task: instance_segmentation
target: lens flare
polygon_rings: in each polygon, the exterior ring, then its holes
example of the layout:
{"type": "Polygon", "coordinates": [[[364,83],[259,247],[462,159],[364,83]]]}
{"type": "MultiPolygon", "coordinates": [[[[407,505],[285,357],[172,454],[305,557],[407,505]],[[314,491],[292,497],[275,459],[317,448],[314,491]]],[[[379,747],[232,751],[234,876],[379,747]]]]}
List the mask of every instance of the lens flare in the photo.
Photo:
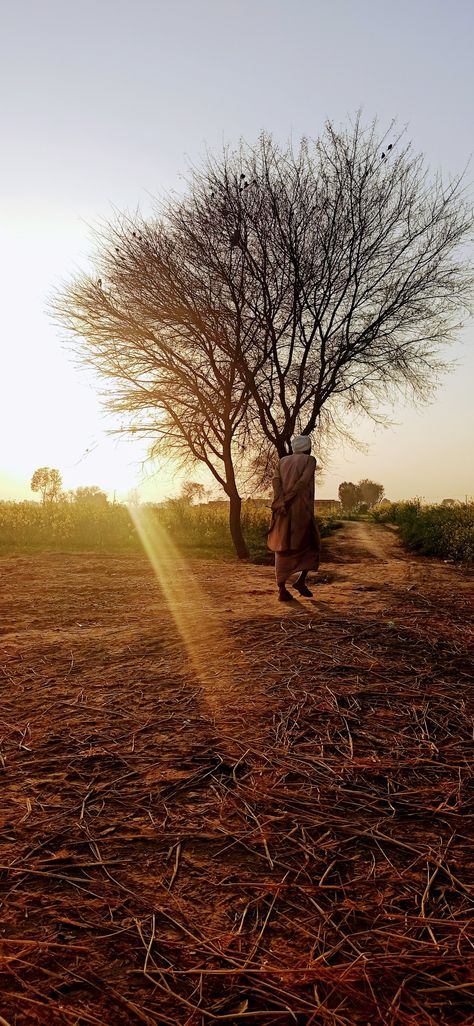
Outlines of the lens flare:
{"type": "Polygon", "coordinates": [[[159,522],[153,511],[145,507],[129,505],[129,512],[174,620],[193,670],[203,690],[204,699],[214,720],[221,717],[224,705],[228,705],[234,682],[234,674],[242,654],[236,650],[211,599],[199,585],[188,563],[174,543],[165,527],[159,522]]]}

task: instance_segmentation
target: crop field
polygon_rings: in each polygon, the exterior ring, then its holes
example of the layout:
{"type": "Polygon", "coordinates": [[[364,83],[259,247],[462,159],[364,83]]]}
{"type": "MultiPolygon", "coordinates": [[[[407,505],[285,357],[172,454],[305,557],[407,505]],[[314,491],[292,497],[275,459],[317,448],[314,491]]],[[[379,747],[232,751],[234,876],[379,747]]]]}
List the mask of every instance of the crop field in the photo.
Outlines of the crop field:
{"type": "MultiPolygon", "coordinates": [[[[142,545],[133,520],[133,510],[122,504],[91,505],[60,501],[43,505],[36,502],[0,502],[0,554],[54,551],[142,552],[142,545]]],[[[181,548],[214,558],[233,558],[233,550],[230,538],[226,505],[192,505],[179,499],[172,499],[161,505],[144,507],[147,517],[155,522],[158,530],[165,530],[181,548]]],[[[267,558],[266,537],[270,519],[270,499],[267,505],[248,501],[243,503],[242,524],[252,557],[267,558]]],[[[318,517],[321,534],[328,533],[338,522],[337,510],[331,508],[318,517]]]]}
{"type": "Polygon", "coordinates": [[[418,500],[408,502],[386,503],[375,508],[370,515],[375,522],[395,524],[398,528],[402,539],[409,547],[423,554],[438,556],[471,565],[474,559],[474,503],[458,504],[451,506],[435,505],[423,506],[418,500]]]}
{"type": "Polygon", "coordinates": [[[313,580],[313,597],[278,605],[272,566],[235,563],[226,552],[197,560],[162,523],[138,546],[116,551],[53,551],[30,553],[9,541],[1,558],[0,627],[0,1023],[4,1026],[206,1026],[210,1023],[317,1026],[463,1026],[473,1023],[473,866],[472,577],[468,567],[406,551],[393,528],[372,522],[351,522],[324,538],[323,563],[313,580]]]}

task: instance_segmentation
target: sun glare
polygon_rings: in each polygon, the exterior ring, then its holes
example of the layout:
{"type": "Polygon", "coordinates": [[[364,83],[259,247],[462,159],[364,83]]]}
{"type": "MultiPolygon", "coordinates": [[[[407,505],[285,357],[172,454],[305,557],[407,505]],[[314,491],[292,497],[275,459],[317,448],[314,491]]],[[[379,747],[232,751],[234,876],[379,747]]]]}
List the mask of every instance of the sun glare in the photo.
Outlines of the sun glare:
{"type": "Polygon", "coordinates": [[[203,697],[213,719],[218,720],[222,713],[223,702],[228,706],[238,664],[242,659],[241,654],[235,647],[223,624],[222,618],[209,596],[199,585],[189,564],[175,545],[166,529],[146,507],[129,504],[129,512],[163,593],[180,635],[191,666],[203,690],[203,697]]]}

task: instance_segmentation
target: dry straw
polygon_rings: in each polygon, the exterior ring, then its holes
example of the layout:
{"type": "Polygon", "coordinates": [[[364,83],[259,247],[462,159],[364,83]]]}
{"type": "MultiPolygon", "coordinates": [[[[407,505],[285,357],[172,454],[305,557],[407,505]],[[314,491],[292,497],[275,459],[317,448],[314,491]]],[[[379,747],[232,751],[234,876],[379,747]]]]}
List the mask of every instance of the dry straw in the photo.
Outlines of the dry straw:
{"type": "Polygon", "coordinates": [[[183,673],[180,637],[171,619],[161,612],[161,631],[144,611],[145,584],[134,561],[107,561],[100,587],[98,567],[57,596],[66,576],[46,587],[38,571],[18,599],[14,622],[24,621],[23,642],[6,629],[1,686],[1,1026],[91,1026],[234,1023],[322,1026],[468,1026],[472,1007],[472,824],[468,818],[472,775],[472,724],[468,704],[473,682],[467,658],[467,609],[455,599],[406,593],[388,618],[371,619],[362,612],[330,617],[317,600],[310,610],[235,624],[233,643],[245,656],[245,671],[236,663],[234,689],[217,725],[192,672],[183,673]]]}

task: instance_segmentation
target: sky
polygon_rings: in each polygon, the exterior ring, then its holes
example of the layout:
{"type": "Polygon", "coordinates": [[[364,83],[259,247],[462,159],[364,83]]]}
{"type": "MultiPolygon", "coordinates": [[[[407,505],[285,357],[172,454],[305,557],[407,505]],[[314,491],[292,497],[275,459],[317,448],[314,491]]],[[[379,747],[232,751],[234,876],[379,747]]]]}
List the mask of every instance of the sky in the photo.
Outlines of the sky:
{"type": "MultiPolygon", "coordinates": [[[[474,6],[470,0],[288,0],[84,0],[78,3],[53,0],[2,0],[0,7],[0,127],[3,146],[0,167],[0,499],[34,498],[28,485],[35,467],[47,465],[60,469],[66,489],[94,483],[122,499],[136,487],[145,501],[178,493],[181,480],[169,465],[149,467],[142,443],[110,433],[116,425],[102,407],[99,383],[77,365],[69,346],[47,313],[48,296],[86,264],[91,250],[90,227],[117,209],[151,210],[152,197],[183,188],[183,175],[206,151],[243,138],[252,143],[263,128],[282,142],[319,134],[327,117],[341,125],[361,107],[368,122],[376,115],[384,126],[395,117],[432,168],[448,176],[465,168],[473,151],[474,75],[472,57],[474,6]]],[[[442,382],[428,408],[397,407],[392,428],[375,430],[367,421],[359,425],[359,437],[367,446],[363,454],[342,448],[335,451],[319,486],[320,497],[336,497],[339,481],[368,477],[383,483],[389,499],[422,496],[427,502],[474,494],[472,447],[474,428],[474,324],[465,327],[450,354],[458,365],[442,382]]],[[[466,175],[472,194],[473,164],[466,175]]]]}

